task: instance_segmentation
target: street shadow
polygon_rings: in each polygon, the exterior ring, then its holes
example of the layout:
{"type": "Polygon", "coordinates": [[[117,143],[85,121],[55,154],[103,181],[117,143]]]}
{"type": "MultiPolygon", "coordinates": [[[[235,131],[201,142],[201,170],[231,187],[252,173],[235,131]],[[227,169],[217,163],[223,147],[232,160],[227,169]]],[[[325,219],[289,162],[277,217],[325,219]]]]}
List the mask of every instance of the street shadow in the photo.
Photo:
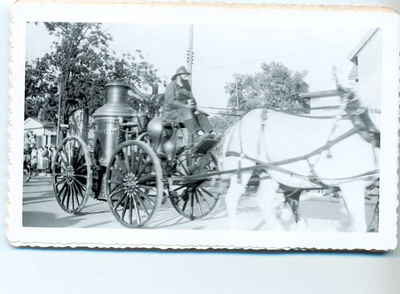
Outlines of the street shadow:
{"type": "Polygon", "coordinates": [[[55,195],[54,197],[53,193],[48,193],[42,196],[24,196],[23,198],[23,202],[24,204],[29,202],[43,200],[55,200],[55,195]]]}
{"type": "Polygon", "coordinates": [[[63,217],[59,218],[53,213],[34,211],[23,211],[23,226],[26,227],[67,227],[72,226],[80,222],[80,218],[76,216],[71,216],[63,217]]]}
{"type": "Polygon", "coordinates": [[[102,211],[97,211],[85,212],[81,212],[80,215],[93,215],[102,214],[111,213],[111,211],[109,210],[100,210],[102,211]]]}
{"type": "Polygon", "coordinates": [[[103,221],[105,222],[101,222],[97,223],[84,226],[81,227],[83,228],[88,228],[99,227],[99,226],[107,224],[112,223],[112,221],[103,221]]]}
{"type": "Polygon", "coordinates": [[[54,194],[54,192],[50,190],[41,190],[37,191],[33,191],[25,192],[25,194],[34,194],[45,193],[49,193],[47,194],[51,193],[54,194]]]}
{"type": "Polygon", "coordinates": [[[173,227],[177,225],[181,225],[191,223],[194,225],[191,229],[199,230],[205,228],[204,222],[226,218],[228,216],[221,206],[211,213],[205,217],[200,219],[192,220],[182,216],[171,207],[165,207],[161,213],[155,213],[156,220],[151,220],[148,227],[165,228],[169,228],[173,227]],[[172,216],[171,213],[175,213],[172,216]]]}

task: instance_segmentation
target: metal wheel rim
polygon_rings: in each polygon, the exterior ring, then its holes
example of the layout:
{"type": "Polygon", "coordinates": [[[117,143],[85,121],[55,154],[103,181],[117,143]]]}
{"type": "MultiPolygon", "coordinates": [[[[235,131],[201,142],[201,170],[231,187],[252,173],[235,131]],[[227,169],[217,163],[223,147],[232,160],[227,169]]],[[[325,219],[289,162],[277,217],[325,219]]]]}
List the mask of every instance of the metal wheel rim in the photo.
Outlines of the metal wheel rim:
{"type": "Polygon", "coordinates": [[[152,217],[159,206],[162,199],[163,188],[162,179],[162,171],[160,161],[150,146],[146,143],[135,140],[122,143],[112,156],[106,171],[106,193],[109,206],[115,218],[123,225],[130,228],[136,228],[143,227],[152,217]],[[148,177],[151,184],[142,181],[148,177]],[[116,162],[118,160],[120,165],[117,169],[116,162]],[[148,170],[152,170],[149,176],[148,170]],[[152,180],[154,176],[154,183],[152,180]]]}
{"type": "Polygon", "coordinates": [[[54,190],[56,199],[60,207],[66,212],[72,214],[77,214],[84,208],[89,197],[92,185],[92,177],[91,162],[88,150],[86,144],[78,137],[72,136],[64,139],[62,143],[57,149],[52,161],[53,190],[54,190]],[[73,150],[72,147],[78,148],[78,150],[73,150]],[[77,159],[72,156],[81,156],[77,159]],[[74,142],[75,145],[71,146],[74,142]]]}
{"type": "MultiPolygon", "coordinates": [[[[215,208],[219,202],[220,197],[221,193],[213,194],[208,190],[203,187],[202,188],[198,187],[186,188],[182,185],[174,189],[170,189],[170,201],[175,210],[181,215],[187,218],[192,220],[201,218],[205,217],[211,213],[215,208]],[[205,203],[206,211],[200,202],[205,203]],[[199,213],[195,214],[196,207],[199,213]],[[176,191],[178,195],[173,195],[176,191]]],[[[213,169],[207,169],[210,171],[218,171],[217,161],[214,155],[210,153],[202,156],[210,156],[210,163],[214,165],[213,169]]],[[[175,174],[178,176],[182,176],[192,174],[187,170],[183,173],[175,174]]],[[[191,157],[191,154],[186,155],[191,157]]],[[[219,186],[218,182],[216,186],[219,186]]],[[[200,157],[202,155],[197,155],[200,157]]]]}

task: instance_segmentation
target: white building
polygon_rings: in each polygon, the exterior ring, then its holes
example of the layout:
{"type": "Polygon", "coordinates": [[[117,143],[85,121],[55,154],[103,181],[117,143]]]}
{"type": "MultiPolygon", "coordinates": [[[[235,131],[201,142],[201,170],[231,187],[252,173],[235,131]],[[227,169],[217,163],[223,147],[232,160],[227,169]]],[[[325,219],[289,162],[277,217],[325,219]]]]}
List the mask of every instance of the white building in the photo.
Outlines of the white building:
{"type": "MultiPolygon", "coordinates": [[[[375,125],[379,127],[379,116],[382,97],[381,98],[382,84],[382,38],[380,29],[377,28],[372,30],[365,35],[351,52],[349,56],[349,62],[353,65],[348,77],[350,85],[361,99],[363,104],[372,110],[370,111],[371,117],[375,124],[375,125]]],[[[315,99],[311,100],[311,107],[315,109],[322,107],[336,106],[341,103],[339,97],[329,97],[331,98],[315,99]]],[[[333,109],[332,114],[336,113],[333,109]]]]}
{"type": "Polygon", "coordinates": [[[381,107],[382,95],[382,34],[380,29],[377,28],[370,31],[353,50],[350,55],[349,58],[353,65],[349,78],[353,83],[353,85],[358,95],[361,99],[364,105],[370,108],[371,117],[378,128],[379,126],[379,116],[381,107]]]}
{"type": "Polygon", "coordinates": [[[40,122],[39,120],[32,118],[27,118],[24,123],[24,140],[25,144],[35,145],[38,147],[49,145],[56,145],[56,128],[54,123],[48,122],[40,122]]]}

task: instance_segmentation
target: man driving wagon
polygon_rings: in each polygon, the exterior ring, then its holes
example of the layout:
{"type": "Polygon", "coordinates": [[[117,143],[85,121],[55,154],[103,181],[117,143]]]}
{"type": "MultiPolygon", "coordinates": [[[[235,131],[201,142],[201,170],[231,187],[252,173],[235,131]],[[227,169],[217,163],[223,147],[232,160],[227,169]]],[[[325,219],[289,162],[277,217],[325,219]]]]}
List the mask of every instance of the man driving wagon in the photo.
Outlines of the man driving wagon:
{"type": "MultiPolygon", "coordinates": [[[[164,95],[163,108],[161,116],[162,123],[166,132],[161,141],[171,140],[171,137],[176,136],[175,132],[171,132],[171,126],[173,125],[186,128],[187,132],[187,145],[192,147],[192,152],[205,153],[217,144],[218,140],[214,131],[208,119],[208,114],[205,113],[197,109],[197,104],[195,99],[193,96],[189,79],[190,74],[183,65],[177,69],[176,73],[172,76],[171,81],[166,88],[164,95]]],[[[163,150],[157,150],[160,152],[170,153],[162,147],[163,150]]],[[[158,135],[151,136],[153,140],[158,135]]]]}

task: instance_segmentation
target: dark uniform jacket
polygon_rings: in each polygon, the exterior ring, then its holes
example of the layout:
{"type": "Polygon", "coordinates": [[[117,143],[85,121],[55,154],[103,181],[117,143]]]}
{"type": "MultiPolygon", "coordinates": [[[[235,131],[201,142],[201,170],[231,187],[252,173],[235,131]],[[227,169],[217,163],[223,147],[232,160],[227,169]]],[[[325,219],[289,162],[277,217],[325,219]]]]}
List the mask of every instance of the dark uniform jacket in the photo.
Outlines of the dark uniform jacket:
{"type": "Polygon", "coordinates": [[[191,91],[177,85],[175,80],[170,82],[170,84],[166,88],[164,95],[164,102],[163,109],[162,118],[168,121],[184,122],[184,121],[192,119],[193,115],[191,109],[185,108],[179,105],[178,103],[188,105],[190,100],[194,99],[191,91]]]}

